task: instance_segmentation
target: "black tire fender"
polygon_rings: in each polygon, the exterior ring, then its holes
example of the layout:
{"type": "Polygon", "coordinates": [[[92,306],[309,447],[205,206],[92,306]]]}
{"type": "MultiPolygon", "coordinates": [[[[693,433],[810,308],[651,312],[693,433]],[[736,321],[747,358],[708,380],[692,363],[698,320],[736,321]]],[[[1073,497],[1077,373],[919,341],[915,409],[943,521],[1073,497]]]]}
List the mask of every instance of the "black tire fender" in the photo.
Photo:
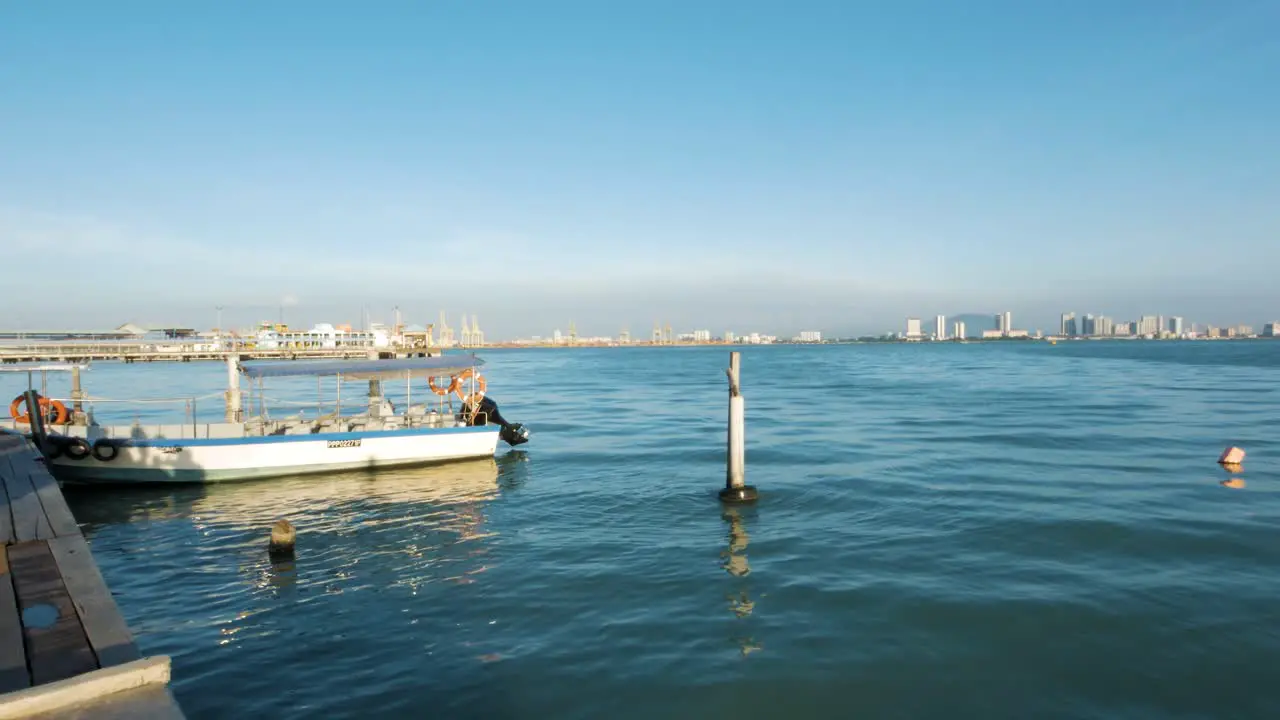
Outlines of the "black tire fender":
{"type": "Polygon", "coordinates": [[[92,445],[92,453],[95,459],[102,462],[109,462],[115,459],[119,454],[119,446],[111,441],[104,439],[100,439],[92,445]]]}
{"type": "Polygon", "coordinates": [[[68,458],[72,460],[81,460],[87,457],[91,454],[91,448],[89,444],[84,438],[71,438],[66,444],[63,451],[68,458]]]}

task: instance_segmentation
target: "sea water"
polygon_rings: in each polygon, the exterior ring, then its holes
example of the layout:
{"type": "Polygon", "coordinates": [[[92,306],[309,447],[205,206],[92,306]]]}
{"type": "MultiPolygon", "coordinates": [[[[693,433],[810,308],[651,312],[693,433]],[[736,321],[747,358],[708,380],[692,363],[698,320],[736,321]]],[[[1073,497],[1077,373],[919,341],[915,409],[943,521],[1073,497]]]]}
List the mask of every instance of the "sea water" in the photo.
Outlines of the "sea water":
{"type": "MultiPolygon", "coordinates": [[[[725,482],[726,348],[495,350],[483,353],[490,394],[508,419],[529,426],[532,442],[488,460],[428,468],[171,488],[67,492],[96,558],[144,653],[172,656],[174,692],[189,718],[483,717],[1280,718],[1280,341],[936,344],[742,347],[747,426],[747,479],[762,492],[755,507],[723,508],[714,494],[725,482]],[[273,563],[266,551],[270,524],[280,517],[298,527],[297,557],[273,563]],[[1214,461],[1232,443],[1249,452],[1242,472],[1227,473],[1214,461]]],[[[84,375],[87,391],[104,398],[197,396],[200,420],[218,420],[226,368],[216,364],[98,365],[84,375]]],[[[314,416],[333,402],[333,386],[311,381],[268,386],[280,412],[314,416]]],[[[100,405],[116,419],[184,421],[185,403],[126,408],[100,405]]],[[[350,382],[342,392],[357,404],[367,388],[350,382]]],[[[0,376],[4,398],[20,389],[13,376],[0,376]]]]}

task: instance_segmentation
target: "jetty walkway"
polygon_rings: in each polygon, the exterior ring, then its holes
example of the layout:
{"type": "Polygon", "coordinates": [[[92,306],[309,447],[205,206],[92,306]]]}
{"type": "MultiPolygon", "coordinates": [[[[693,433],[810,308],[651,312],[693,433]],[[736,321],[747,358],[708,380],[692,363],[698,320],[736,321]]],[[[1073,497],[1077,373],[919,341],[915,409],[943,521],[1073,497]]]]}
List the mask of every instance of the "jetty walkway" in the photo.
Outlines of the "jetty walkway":
{"type": "Polygon", "coordinates": [[[0,344],[0,363],[11,364],[33,362],[81,362],[118,360],[126,363],[157,362],[223,361],[229,352],[247,359],[272,359],[365,358],[370,351],[365,348],[322,349],[263,349],[239,347],[232,350],[208,350],[187,346],[164,346],[133,344],[80,344],[8,345],[0,344]]]}
{"type": "Polygon", "coordinates": [[[40,452],[23,436],[0,432],[0,697],[0,720],[15,718],[79,720],[150,718],[180,720],[184,717],[168,687],[170,668],[168,656],[143,658],[100,573],[56,480],[46,469],[40,452]]]}

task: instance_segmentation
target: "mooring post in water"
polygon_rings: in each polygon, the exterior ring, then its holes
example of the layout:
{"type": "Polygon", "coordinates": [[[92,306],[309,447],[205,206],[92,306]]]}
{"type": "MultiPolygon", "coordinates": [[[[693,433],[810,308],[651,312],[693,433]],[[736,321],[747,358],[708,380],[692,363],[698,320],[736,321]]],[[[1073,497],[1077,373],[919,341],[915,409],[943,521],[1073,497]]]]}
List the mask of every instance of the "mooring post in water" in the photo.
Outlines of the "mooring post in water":
{"type": "Polygon", "coordinates": [[[755,501],[758,496],[757,488],[745,484],[745,428],[744,399],[741,393],[740,382],[740,352],[732,351],[730,357],[730,367],[727,371],[729,382],[729,400],[726,486],[719,494],[720,500],[730,503],[742,503],[755,501]]]}
{"type": "Polygon", "coordinates": [[[239,382],[238,356],[230,354],[226,357],[228,374],[228,389],[226,393],[226,401],[225,418],[227,423],[237,423],[243,420],[241,407],[242,399],[239,382]]]}
{"type": "Polygon", "coordinates": [[[294,527],[286,518],[275,521],[271,529],[270,538],[268,547],[269,555],[274,558],[288,558],[294,555],[296,532],[294,527]]]}

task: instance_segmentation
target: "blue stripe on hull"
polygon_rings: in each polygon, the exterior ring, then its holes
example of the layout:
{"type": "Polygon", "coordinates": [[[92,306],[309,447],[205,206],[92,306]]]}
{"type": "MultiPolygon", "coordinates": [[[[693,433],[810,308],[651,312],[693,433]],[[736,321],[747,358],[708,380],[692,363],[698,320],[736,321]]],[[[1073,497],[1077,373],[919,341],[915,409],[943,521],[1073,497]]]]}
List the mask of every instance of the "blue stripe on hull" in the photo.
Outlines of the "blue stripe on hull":
{"type": "Polygon", "coordinates": [[[392,430],[284,435],[252,436],[233,438],[158,438],[142,439],[122,438],[117,440],[122,445],[132,447],[187,447],[249,445],[298,442],[383,438],[445,434],[480,433],[495,433],[500,429],[495,425],[437,428],[415,428],[392,430]]]}
{"type": "Polygon", "coordinates": [[[160,468],[131,468],[124,470],[103,465],[76,465],[58,464],[49,466],[57,479],[69,485],[101,485],[162,484],[229,482],[288,476],[321,474],[375,468],[426,466],[491,457],[493,453],[485,453],[427,460],[368,461],[323,465],[309,465],[268,468],[249,468],[233,470],[179,470],[160,468]]]}

